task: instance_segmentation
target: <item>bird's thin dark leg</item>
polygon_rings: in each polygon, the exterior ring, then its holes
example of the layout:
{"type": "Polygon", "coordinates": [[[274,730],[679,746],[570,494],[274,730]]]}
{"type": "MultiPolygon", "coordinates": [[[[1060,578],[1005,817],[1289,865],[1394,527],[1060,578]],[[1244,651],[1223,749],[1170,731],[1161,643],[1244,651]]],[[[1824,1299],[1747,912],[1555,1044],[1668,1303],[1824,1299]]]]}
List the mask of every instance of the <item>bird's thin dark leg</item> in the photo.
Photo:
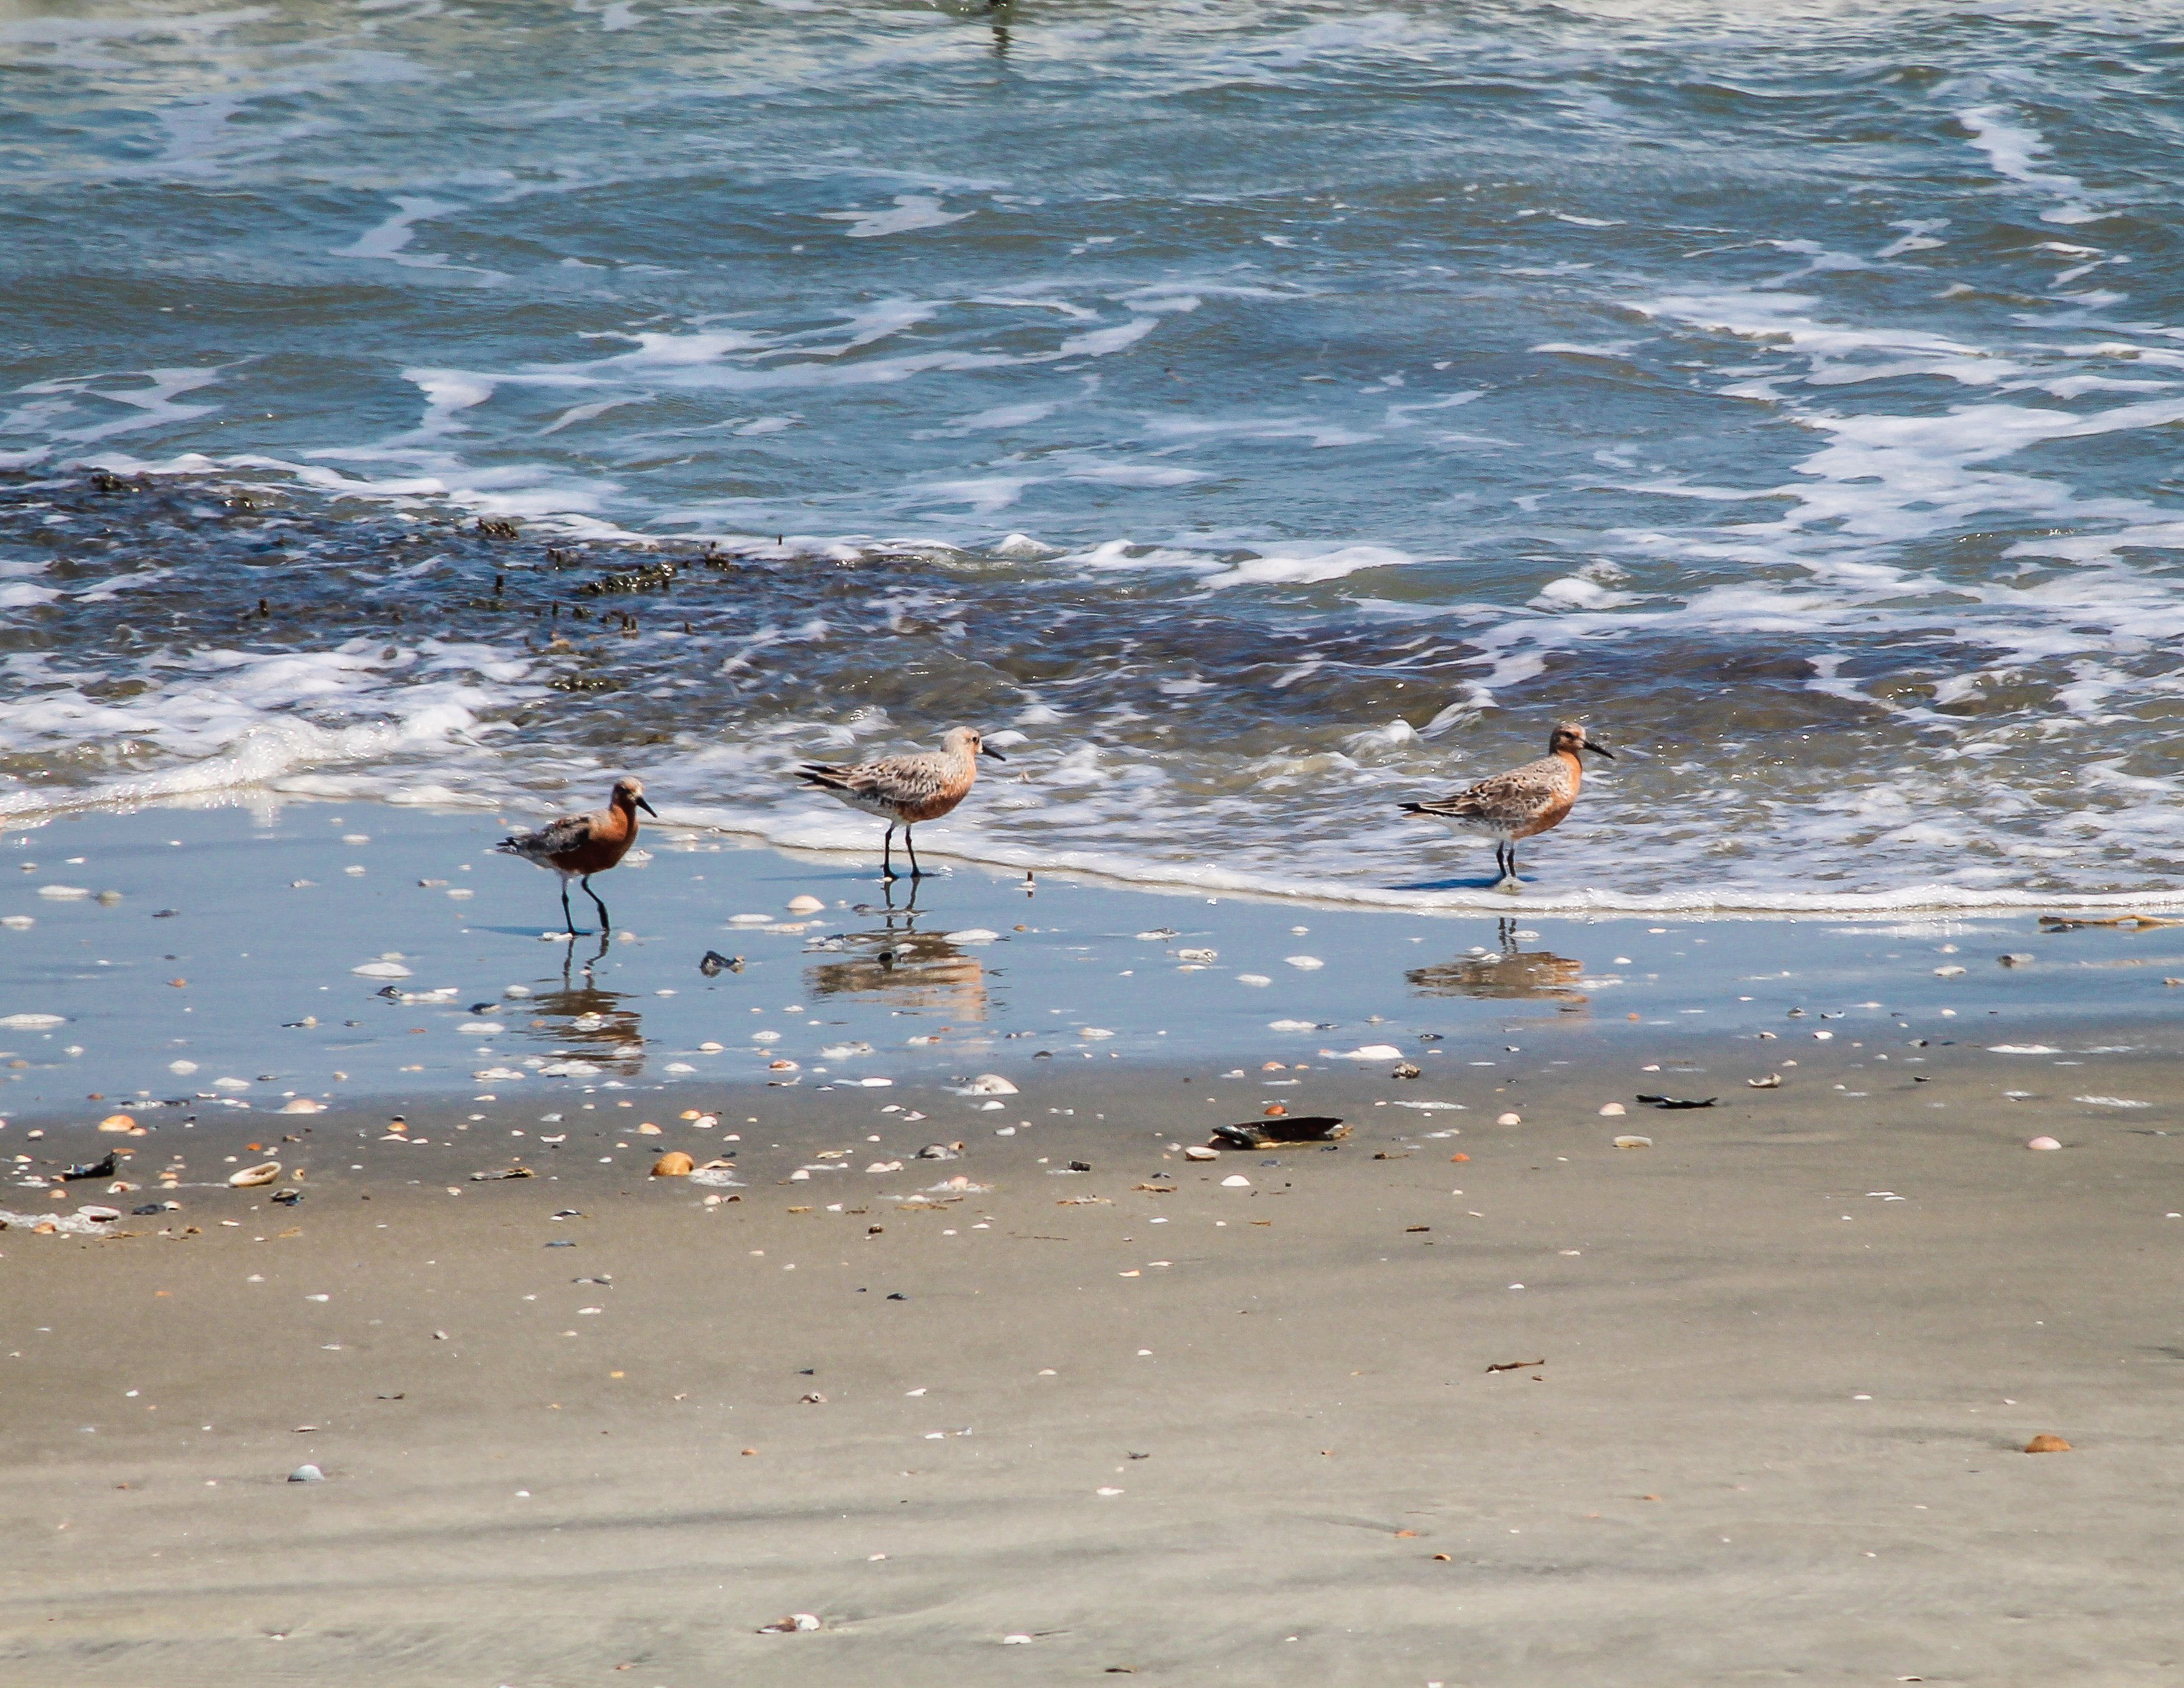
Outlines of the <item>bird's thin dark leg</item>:
{"type": "Polygon", "coordinates": [[[564,929],[574,933],[573,917],[567,894],[567,881],[565,877],[561,883],[560,894],[565,918],[564,929]]]}
{"type": "Polygon", "coordinates": [[[893,834],[895,829],[894,824],[891,822],[887,830],[883,842],[883,877],[884,881],[892,882],[896,877],[891,866],[891,848],[893,834]]]}
{"type": "Polygon", "coordinates": [[[597,893],[591,887],[589,875],[584,875],[582,881],[582,888],[599,908],[601,922],[600,930],[603,935],[611,931],[611,921],[606,906],[597,893]]]}
{"type": "Polygon", "coordinates": [[[904,828],[906,849],[909,853],[911,866],[911,878],[916,879],[922,878],[922,871],[915,854],[914,843],[911,827],[906,824],[904,828]]]}

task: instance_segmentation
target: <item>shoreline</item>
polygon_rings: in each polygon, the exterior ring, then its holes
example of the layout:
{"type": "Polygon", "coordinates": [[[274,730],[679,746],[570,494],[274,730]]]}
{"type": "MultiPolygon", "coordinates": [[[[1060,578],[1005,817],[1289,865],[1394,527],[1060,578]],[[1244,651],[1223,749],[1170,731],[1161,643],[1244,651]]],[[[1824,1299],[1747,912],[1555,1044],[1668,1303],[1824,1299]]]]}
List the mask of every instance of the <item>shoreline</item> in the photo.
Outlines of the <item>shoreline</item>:
{"type": "Polygon", "coordinates": [[[1176,1683],[1439,1682],[1480,1688],[1730,1684],[1790,1671],[1818,1680],[2164,1680],[2179,1457],[2158,1429],[2184,1342],[2184,1070],[2164,931],[2038,933],[2026,919],[1876,923],[1415,921],[955,872],[927,880],[915,917],[859,879],[774,852],[667,845],[604,886],[627,940],[540,943],[547,877],[479,868],[487,821],[345,808],[113,821],[28,859],[121,898],[37,899],[8,1004],[50,1003],[60,1022],[7,1033],[0,1271],[0,1550],[22,1573],[0,1598],[0,1679],[193,1684],[439,1682],[995,1685],[1128,1673],[1176,1683]],[[1273,1107],[1348,1123],[1339,1141],[1183,1155],[1273,1107]],[[91,1205],[123,1214],[41,1235],[39,1217],[91,1205]],[[50,1182],[114,1148],[119,1178],[50,1182]],[[168,1079],[142,1108],[120,1081],[141,1067],[168,1079]],[[649,1176],[666,1152],[689,1155],[699,1178],[649,1176]],[[270,1159],[273,1184],[230,1189],[233,1172],[270,1159]],[[816,1632],[760,1633],[802,1612],[816,1632]]]}

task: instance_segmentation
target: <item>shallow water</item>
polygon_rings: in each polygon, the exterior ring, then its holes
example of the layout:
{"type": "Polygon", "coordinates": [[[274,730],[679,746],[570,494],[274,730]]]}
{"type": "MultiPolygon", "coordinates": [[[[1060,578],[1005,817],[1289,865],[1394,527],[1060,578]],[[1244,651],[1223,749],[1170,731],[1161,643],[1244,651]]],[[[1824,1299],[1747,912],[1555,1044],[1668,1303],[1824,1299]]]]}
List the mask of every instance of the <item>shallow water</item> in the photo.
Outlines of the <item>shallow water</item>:
{"type": "Polygon", "coordinates": [[[0,814],[229,785],[495,807],[589,800],[608,770],[638,769],[668,813],[806,845],[861,844],[869,824],[783,788],[794,759],[919,742],[975,719],[1012,760],[924,845],[972,859],[1414,905],[1486,902],[1486,854],[1393,808],[1537,752],[1555,716],[1582,712],[1620,756],[1529,861],[1536,907],[1855,907],[2170,896],[2184,866],[2184,822],[2162,736],[2183,688],[2172,432],[2184,415],[2184,325],[2174,281],[2184,16],[2176,8],[1208,5],[968,8],[583,2],[569,10],[408,4],[13,8],[0,15],[0,275],[14,331],[0,354],[0,814]],[[677,571],[577,593],[665,554],[677,571]]]}
{"type": "Polygon", "coordinates": [[[0,1114],[86,1125],[111,1106],[157,1101],[162,1120],[290,1103],[464,1095],[514,1121],[685,1084],[715,1107],[730,1086],[862,1087],[877,1123],[890,1103],[930,1114],[927,1139],[1017,1122],[956,1087],[985,1072],[1032,1087],[1061,1072],[1238,1066],[1236,1088],[1206,1087],[1248,1116],[1286,1096],[1294,1077],[1262,1063],[1382,1076],[1406,1061],[1421,1069],[1410,1098],[1499,1111],[1496,1098],[1579,1059],[1627,1058],[1640,1088],[1702,1084],[1695,1074],[1635,1075],[1730,1034],[1748,1052],[1703,1082],[1712,1095],[1784,1062],[1873,1059],[1875,1084],[1930,1045],[2025,1050],[1993,1057],[1995,1085],[2063,1080],[2049,1066],[2164,1045],[2184,934],[2098,928],[2043,933],[2031,916],[1854,922],[1432,915],[1137,889],[1092,880],[967,869],[882,888],[872,861],[724,844],[704,833],[649,828],[622,868],[595,881],[615,920],[614,940],[562,932],[554,878],[491,850],[492,816],[357,804],[259,803],[56,816],[0,843],[0,1114]]]}

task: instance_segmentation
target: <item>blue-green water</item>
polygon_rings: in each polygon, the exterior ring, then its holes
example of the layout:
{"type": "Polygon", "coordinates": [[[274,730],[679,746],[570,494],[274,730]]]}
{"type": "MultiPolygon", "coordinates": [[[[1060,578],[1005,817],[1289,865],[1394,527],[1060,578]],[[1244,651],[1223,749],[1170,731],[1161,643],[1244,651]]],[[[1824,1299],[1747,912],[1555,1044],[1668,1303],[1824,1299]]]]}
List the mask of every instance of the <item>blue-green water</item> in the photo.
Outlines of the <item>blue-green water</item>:
{"type": "Polygon", "coordinates": [[[926,5],[17,4],[0,8],[0,810],[254,783],[358,797],[560,804],[634,767],[671,812],[810,844],[863,843],[866,824],[786,789],[797,756],[927,740],[967,719],[1010,744],[1009,774],[921,842],[974,857],[1396,900],[1482,900],[1486,857],[1393,807],[1537,752],[1554,717],[1582,713],[1623,756],[1529,860],[1550,901],[1800,906],[2170,894],[2184,865],[2168,726],[2178,703],[2179,142],[2184,14],[2174,6],[926,5]],[[671,585],[578,600],[636,543],[684,560],[671,585]]]}

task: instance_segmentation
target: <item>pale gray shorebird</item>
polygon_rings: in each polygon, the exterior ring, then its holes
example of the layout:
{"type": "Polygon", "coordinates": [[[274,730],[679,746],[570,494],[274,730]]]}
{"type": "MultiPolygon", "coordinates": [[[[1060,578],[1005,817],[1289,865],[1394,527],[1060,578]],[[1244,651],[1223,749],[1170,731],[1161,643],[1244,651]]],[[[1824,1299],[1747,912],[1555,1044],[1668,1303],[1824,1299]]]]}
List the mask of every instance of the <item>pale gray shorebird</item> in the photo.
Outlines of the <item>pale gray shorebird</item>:
{"type": "Polygon", "coordinates": [[[974,784],[979,755],[1006,761],[1000,752],[986,746],[978,730],[958,726],[944,733],[941,751],[873,760],[852,766],[809,763],[795,772],[798,778],[861,811],[889,822],[883,845],[883,878],[892,881],[891,844],[896,826],[903,827],[913,878],[922,877],[910,831],[915,824],[946,816],[959,805],[974,784]]]}
{"type": "Polygon", "coordinates": [[[1553,727],[1547,756],[1489,777],[1444,799],[1401,805],[1403,811],[1443,822],[1455,831],[1486,834],[1496,839],[1496,863],[1502,874],[1496,889],[1518,888],[1517,842],[1553,828],[1566,817],[1577,799],[1584,775],[1580,753],[1587,751],[1613,760],[1613,752],[1590,740],[1584,724],[1568,721],[1553,727]]]}
{"type": "Polygon", "coordinates": [[[616,780],[607,806],[602,810],[560,817],[539,829],[508,837],[493,847],[497,852],[514,855],[559,874],[566,928],[574,930],[568,895],[568,881],[577,878],[599,911],[602,933],[612,929],[607,907],[590,885],[591,876],[616,866],[634,843],[638,829],[636,810],[657,816],[644,795],[642,781],[630,776],[616,780]]]}

